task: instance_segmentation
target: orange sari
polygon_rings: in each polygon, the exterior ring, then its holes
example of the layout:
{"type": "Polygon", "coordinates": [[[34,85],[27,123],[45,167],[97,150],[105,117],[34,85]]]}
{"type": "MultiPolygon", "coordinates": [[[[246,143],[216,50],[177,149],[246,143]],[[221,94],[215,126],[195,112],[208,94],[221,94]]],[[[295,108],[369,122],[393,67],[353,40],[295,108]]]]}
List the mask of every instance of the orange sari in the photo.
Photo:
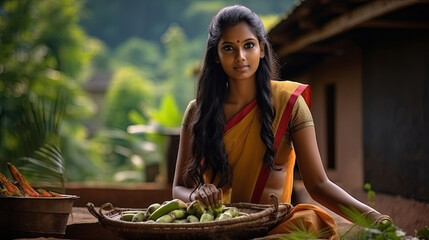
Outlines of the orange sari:
{"type": "MultiPolygon", "coordinates": [[[[266,168],[262,161],[266,148],[260,136],[261,123],[259,119],[260,115],[256,100],[254,100],[232,118],[226,125],[223,138],[229,163],[232,169],[233,175],[231,184],[223,187],[224,196],[223,200],[225,203],[234,202],[245,202],[260,203],[260,199],[266,182],[269,176],[269,172],[266,168]]],[[[271,81],[271,87],[273,103],[276,110],[276,115],[273,122],[274,142],[274,146],[276,151],[275,162],[279,165],[286,168],[286,174],[282,196],[277,196],[280,202],[290,203],[291,199],[293,184],[293,174],[295,162],[295,153],[292,146],[284,142],[284,135],[287,129],[289,123],[290,115],[297,98],[301,95],[310,107],[310,88],[306,85],[295,82],[287,81],[271,81]]],[[[338,239],[338,235],[336,225],[333,219],[323,210],[317,206],[306,204],[300,204],[295,207],[291,213],[286,216],[285,221],[270,232],[270,234],[287,233],[294,230],[290,224],[301,222],[311,231],[319,231],[323,228],[327,228],[331,231],[332,235],[331,239],[338,239]]]]}

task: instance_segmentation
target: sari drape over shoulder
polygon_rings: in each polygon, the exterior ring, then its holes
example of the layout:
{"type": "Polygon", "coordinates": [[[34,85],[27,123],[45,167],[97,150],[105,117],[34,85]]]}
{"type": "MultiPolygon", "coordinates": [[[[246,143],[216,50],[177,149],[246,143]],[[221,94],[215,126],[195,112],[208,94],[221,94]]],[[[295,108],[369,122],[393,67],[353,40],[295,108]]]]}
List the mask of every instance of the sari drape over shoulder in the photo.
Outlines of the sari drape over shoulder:
{"type": "MultiPolygon", "coordinates": [[[[263,163],[263,157],[265,153],[266,147],[260,136],[261,127],[260,116],[260,112],[256,100],[254,100],[227,122],[225,127],[223,139],[228,160],[232,170],[232,183],[222,187],[224,194],[223,200],[225,203],[232,202],[247,202],[260,203],[262,193],[270,173],[270,171],[263,163]]],[[[310,97],[311,93],[308,85],[290,81],[271,81],[272,98],[275,111],[275,118],[273,122],[275,157],[275,163],[286,169],[284,186],[281,196],[277,196],[280,202],[290,203],[291,199],[293,184],[293,174],[295,162],[295,153],[292,145],[288,143],[284,136],[289,124],[290,116],[295,103],[298,97],[302,96],[310,108],[310,97]]],[[[331,233],[330,239],[337,239],[338,235],[336,225],[332,217],[319,207],[307,204],[300,204],[285,218],[285,222],[272,230],[272,234],[288,232],[289,223],[297,220],[308,222],[313,222],[316,230],[320,227],[327,227],[331,233]]]]}
{"type": "MultiPolygon", "coordinates": [[[[266,147],[260,136],[261,126],[259,109],[255,100],[254,100],[227,122],[223,137],[225,148],[233,174],[232,185],[222,189],[231,195],[225,194],[226,201],[236,202],[241,201],[259,203],[263,189],[270,173],[263,164],[262,160],[265,153],[266,147]],[[229,191],[230,186],[233,191],[229,191]]],[[[286,179],[282,196],[278,196],[280,202],[290,202],[293,183],[293,170],[295,162],[295,154],[292,147],[286,144],[282,144],[283,137],[287,129],[291,112],[297,98],[301,95],[305,99],[307,104],[310,105],[310,88],[306,85],[295,82],[287,81],[271,81],[271,87],[273,103],[276,113],[273,123],[274,141],[274,146],[276,150],[276,155],[275,159],[276,163],[286,168],[286,179]]]]}

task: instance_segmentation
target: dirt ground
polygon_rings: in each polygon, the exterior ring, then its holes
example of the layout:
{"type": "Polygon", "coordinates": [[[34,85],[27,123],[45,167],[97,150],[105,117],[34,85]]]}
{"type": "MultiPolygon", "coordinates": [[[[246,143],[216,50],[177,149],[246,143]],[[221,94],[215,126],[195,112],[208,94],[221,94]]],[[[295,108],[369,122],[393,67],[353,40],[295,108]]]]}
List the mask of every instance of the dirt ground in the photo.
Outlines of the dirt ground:
{"type": "MultiPolygon", "coordinates": [[[[398,196],[394,196],[378,193],[376,193],[374,208],[384,214],[391,216],[395,224],[409,235],[414,236],[416,230],[419,230],[429,225],[429,203],[416,201],[412,199],[408,199],[398,196]]],[[[305,188],[301,182],[297,182],[294,186],[294,191],[297,202],[318,204],[309,196],[305,189],[305,188]]],[[[353,196],[362,202],[367,203],[367,194],[363,191],[347,191],[353,196]]],[[[328,210],[332,215],[339,225],[339,229],[346,227],[350,222],[328,210]]]]}

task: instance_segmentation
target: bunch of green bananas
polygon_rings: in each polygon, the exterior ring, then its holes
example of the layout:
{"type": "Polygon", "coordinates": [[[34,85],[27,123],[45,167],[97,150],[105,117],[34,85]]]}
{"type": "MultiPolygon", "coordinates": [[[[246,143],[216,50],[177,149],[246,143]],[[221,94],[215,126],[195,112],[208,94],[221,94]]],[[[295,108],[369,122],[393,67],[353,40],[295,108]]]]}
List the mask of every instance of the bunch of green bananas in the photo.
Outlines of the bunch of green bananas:
{"type": "Polygon", "coordinates": [[[227,207],[222,204],[215,208],[208,207],[200,201],[196,200],[188,204],[178,199],[173,199],[173,200],[162,203],[164,204],[154,203],[149,206],[146,211],[125,211],[121,213],[121,220],[125,221],[140,222],[174,223],[190,223],[214,221],[234,218],[238,216],[247,215],[246,213],[240,211],[234,207],[227,207]]]}

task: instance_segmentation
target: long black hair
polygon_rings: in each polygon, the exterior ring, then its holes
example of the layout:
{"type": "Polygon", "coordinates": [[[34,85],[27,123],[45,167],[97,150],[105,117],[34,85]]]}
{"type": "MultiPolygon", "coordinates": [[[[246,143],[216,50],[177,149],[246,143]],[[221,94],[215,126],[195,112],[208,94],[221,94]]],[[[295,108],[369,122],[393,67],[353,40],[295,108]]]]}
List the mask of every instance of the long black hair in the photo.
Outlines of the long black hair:
{"type": "Polygon", "coordinates": [[[261,113],[261,122],[262,126],[260,136],[266,146],[266,151],[262,162],[274,170],[274,137],[272,127],[272,123],[275,115],[272,103],[270,87],[270,80],[277,77],[277,67],[271,47],[268,41],[266,32],[262,22],[256,13],[245,7],[238,5],[222,8],[213,18],[208,29],[208,36],[206,53],[198,83],[197,89],[196,100],[197,108],[192,130],[193,134],[192,149],[193,160],[189,164],[187,173],[197,186],[204,183],[203,174],[209,169],[212,173],[212,178],[209,182],[213,183],[216,176],[220,176],[219,188],[229,182],[231,178],[231,172],[222,137],[224,132],[225,122],[223,111],[224,104],[228,91],[228,78],[220,63],[216,63],[218,43],[221,36],[225,29],[241,22],[246,22],[253,32],[257,37],[260,45],[265,47],[265,56],[261,60],[256,72],[257,98],[257,103],[261,113]]]}

